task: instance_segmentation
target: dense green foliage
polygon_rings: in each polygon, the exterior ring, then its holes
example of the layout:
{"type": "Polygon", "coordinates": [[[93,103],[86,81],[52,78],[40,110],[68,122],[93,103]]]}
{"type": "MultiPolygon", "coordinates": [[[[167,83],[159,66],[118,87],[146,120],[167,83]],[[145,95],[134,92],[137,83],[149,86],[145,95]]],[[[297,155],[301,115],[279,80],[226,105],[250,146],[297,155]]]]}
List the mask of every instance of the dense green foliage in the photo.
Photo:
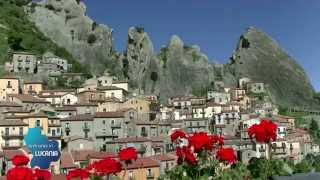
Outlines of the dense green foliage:
{"type": "Polygon", "coordinates": [[[247,167],[250,171],[253,178],[256,179],[267,179],[271,177],[278,176],[286,176],[291,174],[288,164],[282,160],[275,160],[277,159],[270,160],[272,161],[262,158],[252,158],[249,163],[248,167],[247,167]]]}
{"type": "Polygon", "coordinates": [[[10,59],[8,55],[10,51],[26,51],[35,53],[41,55],[48,51],[52,52],[56,55],[60,57],[65,58],[69,63],[74,64],[70,72],[78,72],[85,73],[85,75],[90,76],[90,73],[88,68],[82,65],[73,58],[71,54],[66,51],[65,49],[58,46],[40,32],[33,23],[28,20],[22,6],[30,2],[30,0],[1,0],[0,7],[0,64],[2,65],[10,59]]]}

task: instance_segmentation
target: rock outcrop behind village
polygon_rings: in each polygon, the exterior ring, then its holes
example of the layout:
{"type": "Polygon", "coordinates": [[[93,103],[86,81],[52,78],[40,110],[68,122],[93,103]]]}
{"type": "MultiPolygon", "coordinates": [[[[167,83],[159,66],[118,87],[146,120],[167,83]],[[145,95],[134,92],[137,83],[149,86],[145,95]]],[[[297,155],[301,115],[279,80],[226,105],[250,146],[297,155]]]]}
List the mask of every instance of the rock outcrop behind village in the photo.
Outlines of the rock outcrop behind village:
{"type": "Polygon", "coordinates": [[[70,0],[60,1],[50,0],[36,5],[33,11],[29,13],[29,17],[43,33],[59,45],[65,48],[77,59],[82,63],[91,67],[93,74],[100,74],[106,70],[110,71],[120,79],[129,80],[133,91],[138,93],[159,95],[162,100],[178,94],[192,94],[201,95],[209,89],[213,88],[215,83],[222,81],[226,85],[234,86],[240,77],[248,77],[254,80],[268,84],[268,90],[273,101],[280,105],[286,106],[290,105],[301,106],[317,106],[313,99],[314,91],[306,74],[296,61],[280,48],[278,44],[264,33],[250,27],[240,38],[238,45],[228,64],[224,65],[212,63],[201,51],[199,47],[186,45],[178,36],[173,36],[167,46],[162,48],[159,53],[154,51],[152,41],[143,27],[133,27],[129,29],[127,47],[126,51],[117,53],[113,50],[112,29],[105,25],[98,24],[86,15],[86,6],[81,2],[70,0]]]}

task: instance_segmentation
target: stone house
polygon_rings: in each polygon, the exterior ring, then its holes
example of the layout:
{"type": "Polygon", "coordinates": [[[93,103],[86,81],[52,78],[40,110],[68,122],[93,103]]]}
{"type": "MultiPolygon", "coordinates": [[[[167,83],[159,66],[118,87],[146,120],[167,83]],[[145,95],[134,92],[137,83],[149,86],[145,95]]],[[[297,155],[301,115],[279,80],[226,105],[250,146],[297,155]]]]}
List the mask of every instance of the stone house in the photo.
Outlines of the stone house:
{"type": "Polygon", "coordinates": [[[55,109],[57,117],[62,119],[65,118],[72,116],[75,116],[77,113],[77,109],[75,107],[71,106],[64,106],[60,107],[56,107],[55,109]]]}
{"type": "Polygon", "coordinates": [[[177,164],[177,156],[173,154],[167,153],[169,154],[157,155],[149,157],[157,161],[160,165],[160,174],[162,175],[166,173],[166,171],[172,170],[177,164]]]}
{"type": "Polygon", "coordinates": [[[54,117],[49,117],[48,120],[48,128],[47,137],[50,139],[58,141],[61,146],[61,144],[62,132],[60,118],[54,117]]]}
{"type": "Polygon", "coordinates": [[[176,109],[182,109],[191,107],[191,97],[194,97],[192,96],[177,96],[169,98],[168,103],[169,105],[174,107],[176,109]]]}
{"type": "Polygon", "coordinates": [[[113,82],[113,77],[112,77],[108,75],[103,75],[105,76],[100,76],[102,77],[97,78],[97,86],[112,86],[113,82]]]}
{"type": "Polygon", "coordinates": [[[9,94],[19,94],[19,79],[13,76],[5,76],[0,78],[0,101],[6,101],[8,93],[9,94]]]}
{"type": "Polygon", "coordinates": [[[0,101],[0,118],[4,117],[4,113],[7,112],[12,111],[16,112],[14,111],[21,111],[22,109],[22,105],[16,103],[5,101],[0,101]]]}
{"type": "Polygon", "coordinates": [[[28,126],[29,125],[21,120],[1,120],[0,123],[0,130],[1,134],[0,141],[0,150],[9,149],[17,149],[21,148],[24,144],[23,139],[25,134],[26,135],[27,134],[28,126]]]}
{"type": "Polygon", "coordinates": [[[95,113],[94,117],[93,124],[94,137],[95,149],[99,150],[106,151],[107,148],[105,142],[107,141],[111,141],[116,138],[122,138],[127,137],[126,134],[128,132],[128,128],[127,124],[129,123],[129,119],[126,119],[125,116],[124,112],[118,112],[99,112],[95,113]]]}
{"type": "Polygon", "coordinates": [[[94,115],[97,112],[98,104],[94,103],[76,103],[78,104],[69,105],[65,105],[65,107],[72,107],[76,108],[76,114],[90,114],[94,115]]]}
{"type": "Polygon", "coordinates": [[[151,112],[150,106],[151,102],[142,98],[134,97],[133,97],[124,102],[122,105],[123,108],[131,108],[136,110],[138,114],[138,119],[141,121],[149,121],[150,119],[150,110],[151,112]]]}
{"type": "Polygon", "coordinates": [[[101,91],[93,90],[84,90],[86,91],[82,91],[77,94],[78,95],[79,103],[102,103],[106,100],[105,93],[101,91]]]}
{"type": "Polygon", "coordinates": [[[244,98],[246,94],[246,90],[244,89],[236,88],[232,88],[230,89],[231,99],[233,101],[238,101],[244,98]]]}
{"type": "Polygon", "coordinates": [[[200,119],[198,118],[196,119],[185,119],[184,122],[184,129],[185,129],[187,133],[202,132],[209,132],[209,120],[204,118],[200,119]]]}
{"type": "Polygon", "coordinates": [[[73,105],[77,103],[78,103],[78,97],[72,93],[67,93],[61,96],[61,105],[73,105]]]}
{"type": "Polygon", "coordinates": [[[98,103],[97,113],[98,112],[104,112],[117,111],[121,109],[123,103],[122,102],[121,103],[119,99],[115,98],[105,98],[105,101],[104,102],[98,103]]]}
{"type": "Polygon", "coordinates": [[[106,142],[107,151],[110,152],[118,152],[120,149],[128,147],[133,147],[137,150],[139,157],[147,157],[153,155],[152,152],[152,140],[148,138],[144,137],[128,137],[124,138],[119,138],[111,140],[106,142]]]}
{"type": "Polygon", "coordinates": [[[211,118],[216,114],[220,114],[222,112],[222,108],[221,104],[218,104],[210,101],[210,102],[207,103],[205,110],[205,118],[211,118]]]}
{"type": "Polygon", "coordinates": [[[247,84],[247,90],[249,93],[253,93],[257,94],[264,93],[265,91],[265,87],[264,83],[260,82],[251,82],[247,84]]]}
{"type": "Polygon", "coordinates": [[[219,104],[226,104],[226,103],[231,101],[231,97],[229,93],[224,92],[212,91],[208,91],[207,94],[207,99],[211,101],[212,102],[219,104]]]}
{"type": "Polygon", "coordinates": [[[139,158],[135,161],[133,163],[126,165],[125,163],[124,166],[126,166],[117,176],[120,178],[122,178],[125,171],[124,169],[126,169],[126,172],[124,176],[124,180],[131,180],[135,179],[144,180],[157,180],[160,175],[160,165],[157,160],[152,159],[152,158],[147,157],[145,158],[139,158]]]}
{"type": "Polygon", "coordinates": [[[113,81],[112,84],[112,86],[114,86],[125,90],[126,91],[130,90],[129,89],[129,85],[127,81],[113,81]]]}
{"type": "Polygon", "coordinates": [[[21,94],[9,94],[7,98],[7,101],[13,102],[19,104],[23,106],[23,110],[38,110],[42,108],[43,107],[50,105],[50,102],[44,100],[39,98],[37,98],[31,95],[21,94]]]}
{"type": "Polygon", "coordinates": [[[244,77],[242,78],[240,78],[239,81],[239,88],[244,89],[248,88],[247,87],[247,84],[251,82],[251,79],[244,77]]]}
{"type": "Polygon", "coordinates": [[[77,136],[75,137],[91,138],[93,139],[94,138],[94,134],[93,123],[94,116],[90,114],[79,114],[77,115],[68,117],[60,120],[61,122],[62,131],[63,135],[63,138],[68,137],[72,137],[77,136]]]}
{"type": "Polygon", "coordinates": [[[87,138],[76,136],[71,136],[63,139],[66,144],[67,144],[66,149],[66,150],[70,152],[70,151],[83,150],[90,150],[94,149],[94,142],[93,138],[87,138]]]}
{"type": "Polygon", "coordinates": [[[25,73],[32,74],[36,73],[37,65],[37,58],[35,54],[26,52],[14,52],[12,55],[13,72],[18,73],[25,73]]]}
{"type": "Polygon", "coordinates": [[[55,77],[60,76],[62,74],[61,70],[57,64],[48,62],[43,62],[38,65],[38,72],[42,74],[46,74],[44,75],[49,76],[55,77]]]}
{"type": "Polygon", "coordinates": [[[128,92],[125,90],[121,88],[114,86],[101,86],[96,89],[105,93],[105,97],[110,98],[110,97],[112,98],[114,97],[118,99],[122,102],[124,101],[126,96],[128,92]]]}
{"type": "Polygon", "coordinates": [[[47,63],[54,64],[57,68],[59,70],[62,72],[67,72],[70,67],[71,69],[71,64],[68,64],[68,61],[59,57],[53,55],[49,56],[45,56],[45,54],[42,59],[42,63],[47,63]]]}
{"type": "Polygon", "coordinates": [[[43,92],[43,82],[41,81],[27,81],[29,82],[24,82],[23,85],[23,92],[24,94],[28,94],[32,95],[39,94],[42,90],[43,92]]]}

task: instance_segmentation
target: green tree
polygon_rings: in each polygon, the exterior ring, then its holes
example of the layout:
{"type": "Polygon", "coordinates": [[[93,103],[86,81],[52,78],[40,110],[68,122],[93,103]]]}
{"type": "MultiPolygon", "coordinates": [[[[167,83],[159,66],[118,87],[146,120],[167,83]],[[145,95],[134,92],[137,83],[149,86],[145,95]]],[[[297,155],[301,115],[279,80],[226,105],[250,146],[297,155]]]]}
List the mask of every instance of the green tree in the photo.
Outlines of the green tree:
{"type": "Polygon", "coordinates": [[[307,173],[312,171],[312,165],[306,160],[302,160],[301,162],[296,164],[294,168],[294,173],[307,173]]]}

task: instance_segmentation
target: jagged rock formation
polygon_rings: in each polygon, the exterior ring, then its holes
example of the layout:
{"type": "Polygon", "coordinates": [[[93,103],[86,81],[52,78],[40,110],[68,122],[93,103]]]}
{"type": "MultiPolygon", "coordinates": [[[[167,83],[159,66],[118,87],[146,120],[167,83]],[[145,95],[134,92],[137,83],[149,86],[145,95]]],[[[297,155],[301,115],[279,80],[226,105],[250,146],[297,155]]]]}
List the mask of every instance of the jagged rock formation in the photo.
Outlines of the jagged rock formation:
{"type": "Polygon", "coordinates": [[[214,80],[214,66],[209,63],[208,59],[204,54],[200,52],[200,48],[196,46],[191,47],[184,45],[183,41],[177,36],[173,36],[170,41],[168,46],[162,48],[160,54],[156,56],[154,55],[152,42],[146,32],[140,28],[130,28],[129,32],[127,49],[126,53],[126,57],[123,61],[127,70],[127,75],[133,87],[139,89],[140,93],[160,95],[161,100],[164,101],[171,96],[185,94],[192,94],[204,95],[206,91],[214,80]]]}
{"type": "Polygon", "coordinates": [[[248,77],[253,80],[266,83],[272,99],[278,104],[285,106],[305,106],[314,105],[314,90],[306,74],[293,58],[288,55],[274,40],[264,33],[252,27],[251,27],[241,36],[235,52],[230,61],[228,67],[236,79],[243,77],[248,77]]]}
{"type": "Polygon", "coordinates": [[[86,6],[78,0],[48,0],[26,9],[30,18],[43,33],[59,45],[66,48],[77,59],[82,63],[90,67],[94,74],[98,74],[107,69],[111,75],[115,75],[120,79],[124,78],[128,79],[134,92],[159,95],[163,103],[169,96],[188,94],[205,95],[206,90],[211,88],[216,80],[223,80],[226,85],[237,86],[237,80],[242,77],[248,77],[253,80],[267,83],[272,100],[282,106],[317,106],[314,96],[314,90],[308,78],[302,68],[278,46],[276,42],[263,33],[251,27],[241,38],[229,64],[221,66],[210,62],[197,46],[186,46],[178,36],[172,37],[167,47],[161,48],[160,54],[155,53],[150,38],[143,28],[129,28],[128,41],[126,52],[117,54],[113,51],[112,36],[112,29],[106,26],[97,24],[86,15],[86,6]]]}
{"type": "Polygon", "coordinates": [[[34,3],[28,8],[26,8],[28,13],[29,19],[34,22],[39,29],[48,37],[60,46],[65,48],[77,59],[82,63],[90,67],[94,74],[98,74],[103,72],[109,63],[116,63],[111,61],[116,61],[113,57],[112,33],[112,29],[104,25],[98,24],[87,16],[86,15],[86,6],[81,1],[73,0],[46,0],[48,1],[43,1],[36,4],[34,3]]]}

